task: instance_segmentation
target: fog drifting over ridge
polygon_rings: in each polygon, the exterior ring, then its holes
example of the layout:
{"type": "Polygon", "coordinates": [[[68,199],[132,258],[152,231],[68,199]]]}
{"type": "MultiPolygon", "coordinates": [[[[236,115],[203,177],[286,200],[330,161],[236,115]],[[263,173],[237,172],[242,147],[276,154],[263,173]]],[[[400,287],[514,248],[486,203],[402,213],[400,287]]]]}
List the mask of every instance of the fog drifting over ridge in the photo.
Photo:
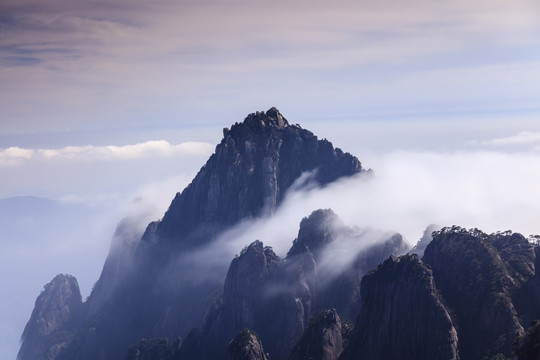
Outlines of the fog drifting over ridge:
{"type": "Polygon", "coordinates": [[[311,187],[290,192],[273,216],[242,223],[227,232],[218,241],[220,251],[232,256],[254,240],[259,239],[267,246],[272,246],[278,255],[284,257],[298,231],[300,221],[316,209],[331,208],[349,226],[399,232],[411,246],[415,245],[428,225],[435,223],[445,226],[457,225],[468,228],[475,227],[487,232],[510,230],[528,235],[540,233],[538,219],[540,215],[540,189],[537,185],[540,180],[540,153],[507,153],[491,151],[461,152],[445,153],[396,151],[373,159],[375,171],[373,176],[364,174],[339,180],[323,188],[311,187]]]}
{"type": "MultiPolygon", "coordinates": [[[[448,226],[456,224],[465,227],[476,227],[486,232],[510,229],[527,235],[540,233],[540,205],[537,200],[540,196],[540,154],[536,135],[520,133],[497,138],[467,150],[438,151],[430,150],[421,151],[399,150],[364,155],[345,147],[362,161],[363,166],[375,170],[372,177],[359,176],[340,180],[322,189],[311,187],[292,190],[272,217],[239,224],[225,234],[210,247],[199,254],[226,268],[234,256],[245,246],[258,239],[284,257],[297,234],[301,219],[319,208],[332,208],[347,226],[371,227],[385,231],[399,231],[412,246],[421,237],[425,227],[432,223],[448,226]]],[[[118,191],[118,197],[105,197],[98,199],[77,194],[60,197],[62,206],[93,204],[92,216],[68,222],[63,219],[51,220],[48,225],[59,227],[54,231],[41,230],[43,243],[34,243],[14,238],[2,238],[5,250],[5,241],[17,241],[17,252],[3,251],[2,267],[17,272],[17,284],[28,284],[33,287],[23,289],[24,301],[6,307],[12,314],[4,316],[18,327],[2,329],[7,354],[17,352],[18,340],[39,290],[54,274],[36,283],[36,271],[44,275],[52,270],[50,259],[54,261],[56,272],[70,272],[79,279],[84,297],[88,295],[91,286],[99,277],[116,223],[131,210],[136,213],[139,207],[149,207],[148,203],[157,204],[158,210],[153,212],[153,220],[161,217],[176,192],[186,186],[206,159],[208,154],[175,155],[168,157],[131,160],[122,158],[106,162],[94,161],[81,165],[65,163],[75,168],[87,169],[81,176],[93,178],[100,175],[101,181],[92,181],[84,184],[99,192],[101,184],[110,182],[110,190],[118,191]],[[148,177],[130,176],[132,168],[142,168],[148,177]],[[147,200],[133,203],[128,199],[139,196],[147,200]],[[53,258],[46,252],[41,252],[42,247],[55,254],[53,258]],[[119,184],[133,183],[128,189],[119,184]],[[123,171],[104,171],[118,168],[123,171]]],[[[339,139],[332,139],[335,146],[340,146],[339,139]]]]}

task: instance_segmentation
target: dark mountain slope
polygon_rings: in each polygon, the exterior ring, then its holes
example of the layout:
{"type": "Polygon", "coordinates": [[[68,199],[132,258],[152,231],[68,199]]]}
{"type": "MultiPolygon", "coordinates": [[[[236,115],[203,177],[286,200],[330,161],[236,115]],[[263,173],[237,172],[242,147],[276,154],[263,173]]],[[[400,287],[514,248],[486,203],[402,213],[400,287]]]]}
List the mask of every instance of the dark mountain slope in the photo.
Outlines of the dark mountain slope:
{"type": "Polygon", "coordinates": [[[520,234],[505,232],[488,235],[476,229],[468,230],[456,226],[433,232],[433,239],[426,248],[423,259],[419,260],[416,255],[389,258],[374,271],[363,277],[361,286],[362,304],[352,338],[341,359],[457,359],[505,359],[514,357],[512,346],[516,347],[521,357],[533,354],[536,333],[533,327],[526,336],[516,339],[524,333],[524,327],[539,316],[540,299],[538,291],[540,284],[537,273],[538,249],[520,234]]]}
{"type": "Polygon", "coordinates": [[[398,258],[392,256],[363,278],[361,287],[362,307],[356,323],[355,329],[349,344],[341,358],[342,360],[365,359],[410,359],[443,360],[458,359],[458,337],[448,312],[438,295],[432,272],[414,255],[406,255],[398,258]]]}
{"type": "Polygon", "coordinates": [[[355,157],[336,148],[326,140],[320,140],[309,131],[291,124],[274,107],[266,112],[251,113],[243,122],[223,131],[224,137],[212,155],[188,187],[176,196],[162,219],[149,225],[140,241],[118,241],[126,246],[115,249],[108,259],[95,289],[79,315],[85,320],[77,330],[72,344],[57,359],[116,359],[124,356],[127,346],[142,338],[173,337],[186,334],[191,328],[200,324],[223,279],[198,281],[192,279],[209,270],[204,261],[194,264],[190,261],[188,252],[207,244],[222,231],[245,219],[271,214],[281,202],[293,184],[299,185],[307,179],[323,186],[341,177],[354,175],[363,171],[360,162],[355,157]]]}
{"type": "MultiPolygon", "coordinates": [[[[313,316],[326,305],[325,301],[332,298],[349,299],[354,303],[360,303],[359,293],[360,279],[367,272],[365,259],[369,258],[368,264],[376,264],[393,253],[400,255],[409,249],[399,235],[393,234],[377,243],[371,244],[368,239],[365,247],[360,246],[354,262],[330,279],[324,274],[319,274],[320,259],[327,253],[332,252],[334,247],[339,246],[341,241],[352,241],[346,236],[353,236],[352,240],[361,244],[367,240],[344,225],[330,209],[314,211],[311,215],[301,221],[299,232],[285,260],[279,259],[270,248],[264,246],[259,240],[246,247],[231,263],[225,282],[223,294],[209,313],[203,331],[205,342],[202,348],[215,350],[207,359],[223,359],[226,343],[240,330],[247,327],[257,332],[266,350],[272,359],[286,359],[294,345],[308,327],[313,316]],[[351,286],[336,287],[332,285],[337,279],[343,284],[346,279],[351,286]]],[[[322,344],[334,340],[343,342],[336,334],[321,337],[317,337],[317,329],[326,331],[326,325],[320,323],[304,335],[304,339],[319,338],[318,348],[328,354],[323,357],[339,356],[343,344],[322,344]]],[[[332,332],[341,331],[341,323],[337,314],[341,311],[348,311],[349,307],[345,306],[334,311],[337,317],[332,332]]],[[[297,347],[297,356],[308,351],[304,340],[304,346],[297,347]]]]}
{"type": "Polygon", "coordinates": [[[242,219],[254,217],[273,212],[283,198],[288,188],[305,172],[314,171],[313,180],[322,185],[327,184],[341,177],[355,174],[362,171],[361,164],[355,157],[336,148],[326,140],[320,140],[312,133],[295,125],[290,125],[277,109],[272,108],[266,112],[251,113],[242,123],[238,123],[223,131],[224,137],[213,154],[188,187],[176,196],[161,221],[149,227],[142,242],[148,242],[152,239],[168,242],[176,242],[175,249],[183,249],[201,245],[218,232],[242,219]]]}
{"type": "Polygon", "coordinates": [[[460,353],[463,359],[490,358],[500,353],[509,357],[512,353],[512,342],[524,332],[513,299],[525,282],[534,275],[535,252],[533,246],[521,235],[508,233],[488,235],[476,229],[468,230],[457,227],[444,229],[434,234],[433,240],[426,249],[423,261],[432,268],[436,284],[453,314],[454,321],[458,329],[460,342],[460,353]]]}

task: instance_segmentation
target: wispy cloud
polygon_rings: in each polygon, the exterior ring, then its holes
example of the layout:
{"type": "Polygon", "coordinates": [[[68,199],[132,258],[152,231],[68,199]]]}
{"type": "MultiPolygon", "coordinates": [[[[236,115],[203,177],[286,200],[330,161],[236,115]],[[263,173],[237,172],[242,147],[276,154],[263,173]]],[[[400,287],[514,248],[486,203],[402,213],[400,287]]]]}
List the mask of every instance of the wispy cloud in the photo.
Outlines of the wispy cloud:
{"type": "Polygon", "coordinates": [[[0,80],[9,86],[0,91],[0,105],[3,109],[3,132],[30,131],[45,127],[56,129],[74,128],[92,119],[93,123],[120,125],[151,117],[157,121],[168,121],[180,114],[206,113],[205,120],[210,122],[218,109],[245,109],[259,104],[297,107],[317,113],[348,107],[360,113],[371,107],[385,110],[390,105],[410,109],[427,105],[462,110],[473,103],[484,109],[505,106],[534,104],[538,87],[533,80],[539,69],[538,56],[540,13],[537,2],[525,1],[471,1],[436,2],[421,0],[402,2],[337,1],[332,3],[299,1],[292,3],[279,0],[268,4],[239,0],[225,2],[213,1],[202,2],[159,0],[150,4],[139,0],[98,2],[17,0],[2,4],[2,32],[0,36],[0,80]]]}
{"type": "Polygon", "coordinates": [[[69,146],[57,149],[37,149],[14,147],[10,147],[6,149],[0,149],[0,166],[14,166],[30,160],[47,161],[109,161],[130,160],[146,158],[157,158],[177,156],[188,156],[192,155],[199,156],[210,155],[214,147],[210,144],[202,142],[186,142],[179,144],[171,144],[167,141],[163,140],[155,140],[131,145],[117,146],[113,145],[105,146],[95,146],[91,145],[81,146],[69,146]]]}
{"type": "Polygon", "coordinates": [[[525,131],[517,133],[519,134],[506,137],[498,138],[481,142],[480,144],[484,145],[503,146],[508,146],[531,145],[540,145],[540,132],[525,131]]]}

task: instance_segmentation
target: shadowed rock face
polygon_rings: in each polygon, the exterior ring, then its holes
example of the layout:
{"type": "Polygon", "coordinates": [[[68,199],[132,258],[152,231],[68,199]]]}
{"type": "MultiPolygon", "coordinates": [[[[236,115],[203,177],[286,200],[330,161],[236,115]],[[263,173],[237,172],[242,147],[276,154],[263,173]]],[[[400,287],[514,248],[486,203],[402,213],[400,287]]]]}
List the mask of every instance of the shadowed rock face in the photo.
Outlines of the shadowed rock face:
{"type": "MultiPolygon", "coordinates": [[[[521,234],[503,233],[488,235],[476,229],[468,230],[457,227],[443,229],[435,233],[433,240],[426,249],[423,261],[432,268],[437,286],[452,312],[459,331],[460,353],[463,359],[477,359],[485,356],[492,357],[500,353],[511,357],[513,340],[524,333],[518,314],[518,308],[522,314],[531,314],[521,297],[527,287],[534,288],[536,251],[521,234]]],[[[526,295],[529,301],[540,304],[532,291],[526,295]]]]}
{"type": "Polygon", "coordinates": [[[514,347],[515,351],[518,360],[540,360],[540,321],[536,320],[532,324],[527,330],[524,335],[515,340],[514,347]]]}
{"type": "Polygon", "coordinates": [[[406,255],[399,258],[392,256],[382,263],[377,269],[364,276],[361,287],[362,306],[352,338],[341,359],[345,360],[362,359],[458,359],[458,336],[447,310],[439,298],[431,271],[416,256],[406,255]]]}
{"type": "Polygon", "coordinates": [[[337,360],[342,352],[346,339],[347,332],[342,326],[340,318],[335,309],[321,311],[314,316],[300,339],[292,350],[288,360],[301,360],[305,359],[320,360],[337,360]]]}
{"type": "MultiPolygon", "coordinates": [[[[209,324],[206,332],[214,347],[224,349],[226,344],[243,328],[251,328],[258,329],[264,326],[266,299],[264,295],[264,287],[273,271],[279,264],[280,260],[270,248],[264,247],[262,242],[255,241],[244,249],[231,263],[226,278],[222,298],[214,313],[209,315],[209,324]]],[[[215,356],[220,356],[218,352],[215,356]]]]}
{"type": "Polygon", "coordinates": [[[230,356],[230,360],[269,360],[268,354],[264,352],[262,344],[259,339],[257,335],[252,331],[246,328],[237,334],[234,338],[229,344],[227,348],[230,356]]]}
{"type": "Polygon", "coordinates": [[[62,349],[66,347],[71,341],[73,337],[72,331],[77,324],[81,312],[82,300],[78,284],[75,278],[69,275],[57,275],[51,282],[46,285],[43,291],[37,298],[31,317],[24,330],[22,337],[22,344],[18,356],[18,360],[51,359],[55,359],[62,349]]]}
{"type": "MultiPolygon", "coordinates": [[[[317,337],[318,331],[327,334],[317,339],[322,346],[312,347],[310,351],[322,352],[324,358],[337,358],[343,347],[342,336],[328,333],[332,320],[338,325],[331,330],[342,329],[337,310],[322,312],[321,321],[326,319],[328,323],[319,323],[306,333],[311,318],[320,310],[324,300],[339,298],[351,299],[352,303],[360,303],[359,290],[346,286],[340,287],[330,286],[320,279],[317,269],[319,256],[346,236],[351,234],[352,230],[344,226],[332,210],[315,210],[311,215],[302,220],[299,232],[285,260],[279,259],[270,248],[264,246],[260,241],[256,241],[247,247],[232,261],[226,277],[223,294],[209,313],[203,332],[207,344],[202,348],[224,349],[226,344],[237,332],[246,327],[251,328],[259,334],[265,348],[273,359],[286,359],[295,343],[303,335],[310,339],[317,337]]],[[[388,239],[368,246],[359,252],[357,260],[336,277],[342,285],[359,283],[361,277],[366,271],[366,263],[377,263],[392,253],[404,253],[408,249],[399,236],[393,235],[388,239]]],[[[211,359],[223,359],[223,354],[219,351],[206,358],[211,359]]],[[[352,239],[361,242],[363,238],[359,237],[352,239]]],[[[304,349],[296,354],[308,351],[304,349]]]]}
{"type": "Polygon", "coordinates": [[[171,344],[167,338],[160,338],[156,339],[148,339],[150,340],[143,339],[131,346],[128,350],[125,360],[179,360],[179,350],[182,345],[181,339],[177,339],[171,344]]]}
{"type": "Polygon", "coordinates": [[[163,242],[175,241],[175,249],[183,249],[199,245],[209,239],[218,231],[243,219],[273,212],[283,198],[287,190],[303,173],[314,171],[312,180],[324,185],[344,176],[350,176],[362,171],[361,163],[355,157],[336,148],[326,140],[320,140],[312,133],[295,125],[290,125],[277,109],[273,108],[265,112],[252,113],[241,123],[237,123],[229,129],[224,129],[224,137],[213,154],[188,187],[181,193],[177,194],[161,221],[147,230],[143,243],[156,238],[163,242]]]}

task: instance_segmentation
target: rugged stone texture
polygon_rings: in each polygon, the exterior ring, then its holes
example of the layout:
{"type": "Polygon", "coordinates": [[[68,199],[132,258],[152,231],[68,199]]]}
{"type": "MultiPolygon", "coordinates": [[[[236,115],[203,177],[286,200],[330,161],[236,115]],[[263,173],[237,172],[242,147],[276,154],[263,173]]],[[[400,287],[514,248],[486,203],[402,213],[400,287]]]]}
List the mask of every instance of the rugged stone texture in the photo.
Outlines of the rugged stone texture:
{"type": "Polygon", "coordinates": [[[447,310],[439,298],[431,271],[415,255],[405,255],[398,258],[393,255],[363,278],[361,287],[362,307],[352,338],[341,359],[458,359],[458,341],[457,334],[447,310]]]}
{"type": "MultiPolygon", "coordinates": [[[[225,342],[241,329],[247,327],[257,331],[272,359],[286,359],[291,350],[323,303],[332,299],[339,299],[339,305],[348,301],[359,305],[360,277],[366,272],[369,265],[374,266],[386,256],[394,252],[402,253],[408,250],[400,236],[393,234],[388,238],[361,248],[354,261],[343,269],[331,279],[324,276],[320,277],[318,271],[319,262],[324,256],[324,251],[329,251],[341,241],[366,241],[361,236],[355,237],[353,231],[342,224],[341,220],[329,209],[316,211],[301,221],[298,237],[294,241],[285,261],[279,260],[270,248],[265,248],[261,242],[257,241],[248,246],[238,257],[233,260],[227,274],[222,298],[218,300],[208,316],[204,331],[209,348],[222,349],[225,342]],[[358,290],[347,286],[357,283],[358,290]],[[334,286],[337,282],[341,286],[334,286]]],[[[217,353],[209,358],[219,359],[221,354],[217,353]]]]}
{"type": "Polygon", "coordinates": [[[225,349],[225,345],[242,329],[247,327],[257,329],[263,327],[266,314],[265,304],[267,300],[265,296],[264,287],[271,273],[280,263],[279,257],[268,247],[264,247],[262,242],[255,241],[244,249],[232,262],[226,277],[221,302],[209,317],[213,318],[207,329],[208,336],[216,348],[225,349]]]}
{"type": "Polygon", "coordinates": [[[73,338],[73,330],[76,325],[81,313],[82,299],[77,281],[73,276],[60,274],[56,276],[51,282],[46,285],[43,291],[37,298],[31,317],[26,326],[22,335],[22,343],[17,359],[22,360],[47,359],[55,359],[63,348],[69,345],[73,338]]]}
{"type": "Polygon", "coordinates": [[[343,223],[331,209],[320,209],[315,211],[308,217],[302,219],[297,237],[293,242],[293,244],[287,255],[288,259],[296,255],[300,255],[309,252],[313,254],[315,260],[319,260],[321,252],[324,248],[334,241],[335,238],[343,231],[344,227],[343,223]]]}
{"type": "Polygon", "coordinates": [[[128,350],[125,360],[179,360],[179,350],[182,345],[180,337],[171,344],[167,338],[159,338],[157,339],[148,339],[150,340],[143,339],[132,345],[128,350]]]}
{"type": "Polygon", "coordinates": [[[313,317],[297,344],[294,346],[288,359],[293,360],[313,359],[314,360],[337,360],[342,352],[345,341],[344,334],[340,318],[335,309],[322,310],[313,317]]]}
{"type": "Polygon", "coordinates": [[[534,321],[524,334],[517,339],[514,344],[514,350],[518,360],[540,360],[540,321],[534,321]]]}
{"type": "Polygon", "coordinates": [[[230,360],[269,360],[269,356],[264,352],[262,344],[260,340],[256,334],[252,331],[246,328],[237,334],[234,338],[229,344],[227,348],[230,356],[230,360]]]}
{"type": "Polygon", "coordinates": [[[144,243],[156,238],[160,241],[176,241],[180,243],[174,247],[184,249],[204,242],[216,232],[242,219],[273,212],[284,196],[287,189],[305,172],[315,171],[312,179],[322,185],[327,184],[341,177],[353,175],[362,171],[361,163],[355,157],[336,148],[326,140],[320,140],[312,133],[295,125],[290,125],[277,109],[272,108],[266,112],[251,113],[242,123],[237,123],[224,131],[224,137],[216,150],[191,183],[182,193],[177,194],[163,218],[155,227],[155,231],[149,229],[143,239],[144,243]]]}
{"type": "Polygon", "coordinates": [[[436,283],[446,303],[451,310],[456,324],[459,330],[460,354],[463,359],[489,358],[501,354],[508,357],[512,355],[512,344],[515,338],[522,335],[524,331],[513,303],[512,297],[533,274],[535,252],[532,245],[527,243],[526,239],[519,234],[503,233],[488,235],[476,229],[468,230],[458,227],[451,227],[434,233],[433,240],[426,249],[423,261],[432,268],[436,283]]]}

